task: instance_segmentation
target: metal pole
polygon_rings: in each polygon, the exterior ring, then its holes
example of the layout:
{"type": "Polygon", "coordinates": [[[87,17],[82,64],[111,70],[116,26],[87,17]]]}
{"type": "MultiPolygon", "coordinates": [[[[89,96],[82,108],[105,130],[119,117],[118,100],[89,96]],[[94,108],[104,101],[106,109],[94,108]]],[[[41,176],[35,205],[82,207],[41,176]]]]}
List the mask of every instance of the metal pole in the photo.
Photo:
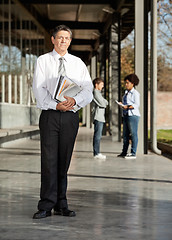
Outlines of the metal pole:
{"type": "Polygon", "coordinates": [[[140,80],[139,84],[137,88],[140,94],[140,110],[141,116],[139,121],[138,132],[138,147],[137,152],[140,154],[144,154],[144,80],[143,82],[144,76],[144,0],[135,1],[135,72],[139,78],[140,80]]]}
{"type": "MultiPolygon", "coordinates": [[[[121,16],[119,12],[118,17],[118,100],[122,101],[121,100],[121,16]]],[[[121,114],[121,108],[118,108],[118,140],[120,143],[121,139],[121,125],[122,121],[121,114]]]]}
{"type": "Polygon", "coordinates": [[[1,82],[2,94],[2,98],[1,102],[4,103],[5,101],[5,76],[4,73],[1,77],[1,82]]]}
{"type": "Polygon", "coordinates": [[[144,154],[147,154],[148,152],[148,6],[149,0],[145,0],[144,3],[144,154]]]}
{"type": "Polygon", "coordinates": [[[22,104],[23,104],[23,78],[22,80],[23,76],[21,74],[19,78],[20,80],[19,79],[20,83],[20,99],[19,103],[22,104]]]}
{"type": "Polygon", "coordinates": [[[9,0],[8,3],[8,37],[9,51],[9,73],[11,73],[11,0],[9,0]]]}
{"type": "Polygon", "coordinates": [[[150,133],[151,143],[151,147],[154,152],[158,154],[161,154],[161,152],[157,147],[157,137],[156,120],[156,116],[157,110],[156,106],[157,86],[157,0],[152,0],[151,3],[151,54],[150,71],[151,76],[150,78],[151,82],[150,86],[151,88],[150,115],[150,133]]]}
{"type": "MultiPolygon", "coordinates": [[[[90,110],[90,105],[89,103],[86,107],[86,126],[87,128],[91,128],[91,119],[90,115],[91,111],[90,112],[91,108],[90,110]]],[[[91,76],[91,66],[90,65],[87,67],[90,74],[91,76]]]]}
{"type": "Polygon", "coordinates": [[[8,103],[12,103],[12,77],[10,73],[8,76],[8,103]]]}
{"type": "Polygon", "coordinates": [[[17,75],[15,75],[14,78],[14,103],[17,104],[17,82],[18,78],[17,80],[17,75]]]}

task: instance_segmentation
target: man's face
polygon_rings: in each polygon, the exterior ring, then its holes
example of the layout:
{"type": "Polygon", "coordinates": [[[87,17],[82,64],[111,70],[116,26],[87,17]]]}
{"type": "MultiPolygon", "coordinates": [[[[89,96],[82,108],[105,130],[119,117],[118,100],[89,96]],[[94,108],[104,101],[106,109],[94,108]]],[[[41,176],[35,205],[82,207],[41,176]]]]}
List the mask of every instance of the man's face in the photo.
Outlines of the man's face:
{"type": "Polygon", "coordinates": [[[71,41],[70,34],[68,31],[61,30],[63,31],[60,31],[57,33],[55,38],[52,36],[51,38],[52,42],[54,45],[55,51],[62,56],[66,54],[67,50],[70,45],[71,41]]]}

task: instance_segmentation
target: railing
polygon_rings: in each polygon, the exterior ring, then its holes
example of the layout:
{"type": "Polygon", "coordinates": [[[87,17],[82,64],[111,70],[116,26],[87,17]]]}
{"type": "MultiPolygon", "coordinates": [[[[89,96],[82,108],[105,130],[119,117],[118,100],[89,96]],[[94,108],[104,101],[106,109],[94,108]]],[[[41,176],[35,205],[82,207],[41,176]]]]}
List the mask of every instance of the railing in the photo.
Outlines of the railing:
{"type": "Polygon", "coordinates": [[[8,74],[10,75],[2,74],[0,76],[0,101],[1,103],[18,104],[30,105],[30,104],[35,102],[34,99],[32,91],[31,83],[31,79],[29,75],[24,75],[26,76],[20,75],[16,75],[8,74]]]}

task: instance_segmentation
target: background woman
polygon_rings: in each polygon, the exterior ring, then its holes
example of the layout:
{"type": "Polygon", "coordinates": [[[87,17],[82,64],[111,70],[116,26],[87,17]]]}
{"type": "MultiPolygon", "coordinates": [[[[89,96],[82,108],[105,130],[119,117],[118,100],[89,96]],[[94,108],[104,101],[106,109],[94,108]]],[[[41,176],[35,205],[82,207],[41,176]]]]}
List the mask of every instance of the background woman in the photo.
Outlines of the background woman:
{"type": "Polygon", "coordinates": [[[121,154],[118,155],[118,157],[124,157],[127,159],[134,159],[136,158],[136,154],[138,142],[138,134],[137,134],[140,115],[139,109],[140,103],[140,95],[138,91],[134,88],[139,84],[139,80],[138,78],[135,74],[131,74],[127,76],[124,78],[126,90],[122,100],[123,118],[123,148],[121,154]],[[129,143],[130,137],[131,139],[131,153],[127,154],[129,143]]]}

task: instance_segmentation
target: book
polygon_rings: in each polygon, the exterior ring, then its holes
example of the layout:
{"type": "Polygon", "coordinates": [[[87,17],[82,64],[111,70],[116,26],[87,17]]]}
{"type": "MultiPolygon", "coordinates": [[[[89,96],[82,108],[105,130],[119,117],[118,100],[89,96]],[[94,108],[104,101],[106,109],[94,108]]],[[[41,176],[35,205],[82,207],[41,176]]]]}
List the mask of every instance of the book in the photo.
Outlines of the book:
{"type": "Polygon", "coordinates": [[[124,104],[121,103],[116,100],[115,101],[120,107],[124,107],[124,104]]]}
{"type": "MultiPolygon", "coordinates": [[[[58,102],[62,102],[66,100],[63,96],[74,97],[83,89],[81,87],[77,85],[74,81],[70,79],[66,76],[60,76],[57,82],[57,84],[55,88],[54,95],[54,99],[58,102]]],[[[77,111],[78,109],[78,107],[76,106],[74,106],[74,111],[77,111]]]]}

